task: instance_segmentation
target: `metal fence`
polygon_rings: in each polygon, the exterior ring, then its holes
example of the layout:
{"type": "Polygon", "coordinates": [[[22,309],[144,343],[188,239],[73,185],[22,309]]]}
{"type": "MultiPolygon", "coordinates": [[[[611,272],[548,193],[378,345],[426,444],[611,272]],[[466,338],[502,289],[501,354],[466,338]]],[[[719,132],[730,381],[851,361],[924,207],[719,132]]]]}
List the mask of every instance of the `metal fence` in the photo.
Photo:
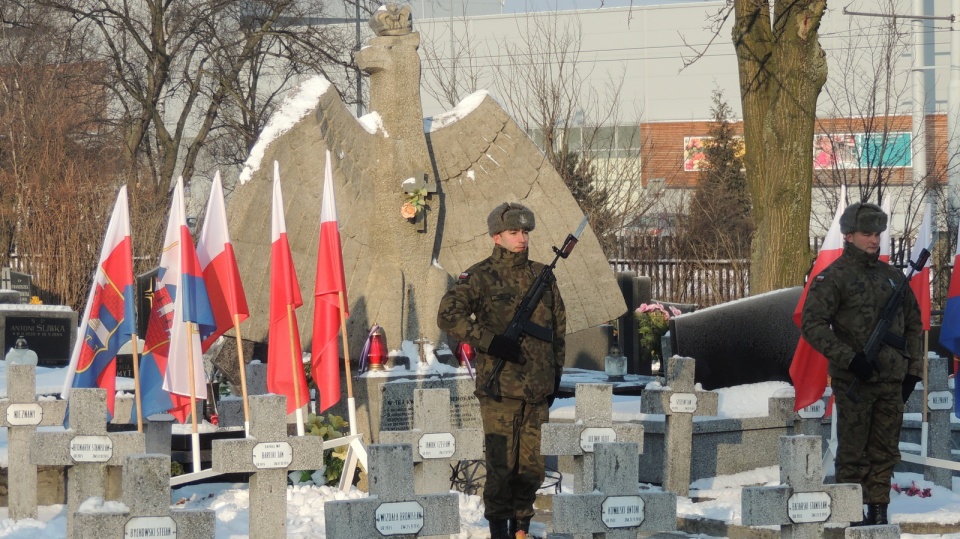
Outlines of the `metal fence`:
{"type": "MultiPolygon", "coordinates": [[[[705,307],[749,296],[750,261],[746,259],[704,260],[687,260],[676,257],[677,250],[673,237],[648,237],[638,236],[621,241],[618,256],[610,260],[611,267],[617,272],[631,271],[651,279],[651,296],[658,300],[679,303],[691,303],[705,307]]],[[[934,311],[941,309],[947,293],[953,261],[952,250],[947,257],[943,253],[948,247],[945,242],[945,234],[940,234],[942,245],[938,244],[930,260],[931,274],[931,302],[934,311]]],[[[907,238],[891,238],[891,264],[902,268],[906,266],[912,246],[907,238]]],[[[812,238],[811,252],[818,252],[823,240],[819,238],[812,238]]]]}

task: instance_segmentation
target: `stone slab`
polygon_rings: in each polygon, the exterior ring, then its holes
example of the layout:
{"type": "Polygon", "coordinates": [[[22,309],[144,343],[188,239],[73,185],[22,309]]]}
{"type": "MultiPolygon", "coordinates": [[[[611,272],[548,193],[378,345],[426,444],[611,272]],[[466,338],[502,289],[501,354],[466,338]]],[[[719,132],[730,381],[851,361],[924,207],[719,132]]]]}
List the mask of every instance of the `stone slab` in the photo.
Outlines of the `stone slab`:
{"type": "Polygon", "coordinates": [[[791,318],[803,287],[793,287],[730,302],[673,317],[670,321],[671,349],[675,355],[693,357],[696,361],[696,381],[708,390],[725,387],[770,381],[790,381],[789,368],[800,334],[791,318]]]}
{"type": "Polygon", "coordinates": [[[0,304],[0,347],[4,354],[12,347],[18,337],[22,336],[27,340],[28,348],[37,353],[39,366],[59,367],[68,365],[74,343],[77,337],[78,313],[66,306],[44,305],[10,305],[0,304]]]}

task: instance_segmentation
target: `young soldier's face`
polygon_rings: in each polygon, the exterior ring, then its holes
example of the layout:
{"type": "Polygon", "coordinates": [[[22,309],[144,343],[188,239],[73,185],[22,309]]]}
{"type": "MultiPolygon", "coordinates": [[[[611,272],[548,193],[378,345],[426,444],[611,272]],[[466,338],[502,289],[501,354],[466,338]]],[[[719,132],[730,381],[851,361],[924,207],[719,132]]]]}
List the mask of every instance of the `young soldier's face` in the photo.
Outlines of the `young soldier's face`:
{"type": "Polygon", "coordinates": [[[493,236],[494,243],[511,252],[518,253],[524,252],[528,248],[529,240],[529,231],[525,230],[507,230],[493,236]]]}
{"type": "Polygon", "coordinates": [[[846,241],[869,254],[875,254],[879,252],[880,244],[880,238],[881,232],[869,233],[858,231],[845,236],[846,241]]]}

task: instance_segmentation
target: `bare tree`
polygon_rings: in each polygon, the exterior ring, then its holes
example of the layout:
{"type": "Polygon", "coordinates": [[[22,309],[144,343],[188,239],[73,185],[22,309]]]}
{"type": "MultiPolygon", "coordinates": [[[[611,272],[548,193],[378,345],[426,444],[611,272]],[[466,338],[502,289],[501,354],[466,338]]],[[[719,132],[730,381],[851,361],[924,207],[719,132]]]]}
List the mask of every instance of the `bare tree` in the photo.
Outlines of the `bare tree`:
{"type": "MultiPolygon", "coordinates": [[[[114,109],[110,115],[124,134],[124,159],[127,174],[138,177],[145,173],[160,190],[166,190],[177,171],[189,181],[208,142],[220,132],[248,143],[250,138],[264,124],[278,93],[287,89],[294,81],[290,73],[322,72],[334,65],[341,68],[348,63],[342,56],[353,46],[327,27],[311,24],[312,17],[322,16],[324,6],[320,1],[270,0],[257,1],[227,0],[205,2],[145,0],[134,3],[105,0],[39,0],[40,4],[64,13],[76,21],[74,31],[94,36],[89,61],[99,61],[111,68],[103,83],[111,91],[114,109]],[[220,113],[228,103],[236,112],[226,121],[221,121],[220,113]]],[[[241,148],[234,148],[232,162],[238,160],[241,148]]]]}

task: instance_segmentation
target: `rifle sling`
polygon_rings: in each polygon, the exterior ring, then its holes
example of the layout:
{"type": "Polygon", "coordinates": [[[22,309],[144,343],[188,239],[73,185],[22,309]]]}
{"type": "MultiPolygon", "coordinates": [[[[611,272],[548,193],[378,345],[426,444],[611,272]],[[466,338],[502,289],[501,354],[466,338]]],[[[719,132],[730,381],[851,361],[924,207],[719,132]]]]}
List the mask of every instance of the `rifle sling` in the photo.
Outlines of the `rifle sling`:
{"type": "Polygon", "coordinates": [[[906,341],[904,337],[888,331],[884,335],[882,341],[886,344],[897,350],[902,352],[906,351],[906,341]]]}

